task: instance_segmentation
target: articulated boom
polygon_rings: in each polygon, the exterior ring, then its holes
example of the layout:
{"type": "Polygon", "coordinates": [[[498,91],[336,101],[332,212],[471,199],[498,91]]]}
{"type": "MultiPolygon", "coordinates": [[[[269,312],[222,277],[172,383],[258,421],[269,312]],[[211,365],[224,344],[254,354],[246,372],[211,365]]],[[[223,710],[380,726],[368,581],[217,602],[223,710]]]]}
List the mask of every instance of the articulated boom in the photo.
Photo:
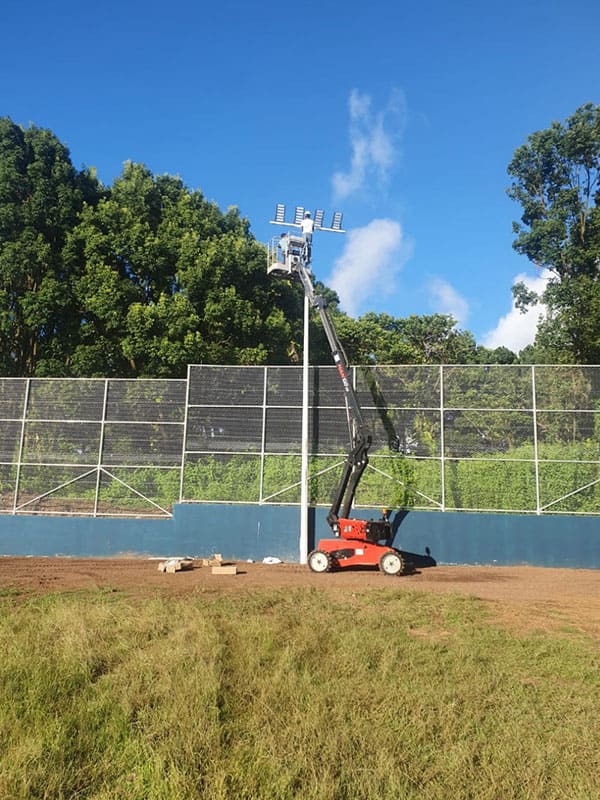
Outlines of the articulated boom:
{"type": "Polygon", "coordinates": [[[349,417],[351,434],[351,448],[347,456],[340,481],[334,495],[327,519],[335,538],[320,540],[317,547],[308,557],[309,567],[315,572],[326,572],[336,567],[369,566],[378,565],[385,574],[394,575],[401,574],[406,567],[400,551],[391,546],[393,535],[386,511],[381,520],[362,520],[349,517],[359,482],[368,464],[368,453],[372,438],[366,433],[361,409],[349,375],[348,361],[332,321],[325,297],[315,294],[310,267],[310,247],[302,237],[289,235],[281,261],[274,245],[269,248],[269,271],[300,279],[310,304],[318,311],[343,388],[349,417]]]}

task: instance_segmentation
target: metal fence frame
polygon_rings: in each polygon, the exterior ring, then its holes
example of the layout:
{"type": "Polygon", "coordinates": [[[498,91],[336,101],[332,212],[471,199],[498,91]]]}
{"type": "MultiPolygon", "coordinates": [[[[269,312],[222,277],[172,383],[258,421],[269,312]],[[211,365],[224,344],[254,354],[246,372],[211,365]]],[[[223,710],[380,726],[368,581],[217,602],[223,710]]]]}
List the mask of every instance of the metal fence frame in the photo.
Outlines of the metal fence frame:
{"type": "MultiPolygon", "coordinates": [[[[437,500],[424,492],[413,488],[414,507],[439,510],[501,512],[534,514],[553,513],[600,514],[600,504],[592,511],[562,510],[555,508],[563,501],[600,484],[600,430],[597,434],[596,457],[592,459],[546,458],[540,455],[538,436],[538,417],[541,413],[574,415],[592,414],[600,425],[600,368],[595,366],[559,365],[417,365],[402,365],[393,367],[352,367],[354,385],[357,389],[357,374],[365,370],[380,372],[396,371],[400,374],[421,369],[437,376],[436,403],[414,405],[406,404],[397,407],[404,411],[436,413],[439,418],[439,453],[433,456],[407,455],[410,460],[439,462],[441,498],[437,500]],[[535,480],[535,505],[531,508],[503,508],[478,504],[468,506],[448,505],[446,501],[445,475],[448,464],[459,461],[530,464],[533,468],[535,480]],[[530,458],[502,458],[472,455],[459,457],[448,455],[446,443],[447,417],[448,413],[514,413],[514,411],[530,418],[532,454],[530,458]],[[526,375],[531,401],[517,406],[483,405],[479,403],[463,404],[446,399],[446,377],[453,372],[477,372],[483,375],[491,372],[513,376],[517,370],[526,375]],[[536,373],[550,371],[558,377],[562,371],[571,375],[587,373],[593,386],[590,405],[583,408],[573,405],[554,407],[538,402],[540,394],[536,390],[536,373]],[[549,464],[587,464],[595,467],[597,475],[592,481],[573,486],[549,500],[542,501],[540,492],[542,467],[549,464]]],[[[269,408],[299,409],[299,400],[280,405],[267,403],[268,370],[300,370],[300,367],[254,367],[245,369],[264,370],[263,402],[243,407],[261,409],[263,422],[261,457],[280,454],[271,452],[264,446],[266,413],[269,408]]],[[[248,449],[224,450],[212,446],[205,450],[186,450],[185,456],[243,455],[248,453],[248,449]]],[[[262,481],[263,471],[261,467],[261,482],[258,503],[281,502],[278,498],[290,489],[299,486],[299,481],[282,487],[277,493],[264,494],[262,481]]],[[[372,454],[368,469],[391,481],[396,478],[377,466],[377,457],[372,454]]],[[[229,406],[217,403],[189,404],[193,408],[241,408],[240,404],[232,402],[229,406]]],[[[316,478],[325,472],[341,467],[343,457],[325,469],[311,474],[308,480],[316,478]]],[[[190,370],[202,369],[206,375],[213,370],[234,370],[240,367],[210,367],[190,367],[190,370]]],[[[338,405],[334,406],[320,405],[321,409],[334,408],[343,409],[343,397],[340,389],[338,405]]],[[[311,369],[331,373],[336,381],[335,367],[320,367],[311,369]]],[[[363,412],[373,411],[374,407],[362,402],[363,412]]],[[[195,498],[182,495],[182,501],[193,502],[195,498]]],[[[220,501],[230,503],[236,501],[228,498],[220,501]]],[[[331,451],[321,455],[336,456],[331,451]]],[[[215,499],[210,502],[221,502],[215,499]]]]}
{"type": "MultiPolygon", "coordinates": [[[[83,378],[71,379],[39,378],[1,378],[0,383],[3,398],[7,395],[6,386],[24,384],[20,415],[6,416],[0,399],[0,426],[18,424],[17,458],[13,460],[0,459],[0,469],[14,468],[14,487],[10,507],[4,502],[0,508],[0,513],[84,516],[101,517],[171,517],[173,512],[120,477],[118,471],[151,468],[155,470],[176,470],[179,477],[183,458],[184,422],[175,420],[140,419],[128,417],[118,418],[109,414],[109,388],[117,386],[131,386],[147,388],[156,384],[185,385],[185,380],[176,381],[153,379],[146,381],[134,381],[130,379],[83,378]],[[145,461],[124,463],[111,461],[106,452],[106,434],[109,427],[123,428],[133,424],[138,428],[163,428],[172,426],[181,430],[178,464],[167,465],[145,461]],[[89,426],[97,429],[97,447],[89,452],[89,457],[70,460],[63,457],[42,460],[29,457],[26,443],[28,426],[60,426],[66,430],[71,426],[89,426]],[[97,416],[66,416],[64,412],[59,415],[31,415],[32,387],[85,387],[99,390],[95,393],[102,397],[97,416]],[[61,491],[89,478],[96,487],[86,509],[69,510],[70,497],[62,508],[36,508],[42,501],[59,497],[61,491]],[[34,468],[54,468],[56,472],[72,470],[77,473],[72,478],[51,483],[45,489],[24,498],[20,496],[25,470],[34,468]],[[114,509],[103,511],[100,506],[101,484],[103,479],[120,484],[126,494],[139,497],[142,507],[133,512],[114,509]]],[[[89,442],[81,437],[81,452],[89,442]]],[[[4,456],[7,448],[4,444],[4,456]]]]}
{"type": "MultiPolygon", "coordinates": [[[[0,378],[0,423],[7,443],[0,438],[0,482],[6,484],[0,514],[67,514],[81,516],[129,516],[170,517],[172,502],[240,502],[298,504],[285,496],[300,486],[300,477],[274,490],[265,486],[265,460],[285,456],[300,456],[297,428],[301,408],[300,367],[189,365],[187,379],[171,380],[0,378]],[[234,457],[252,458],[259,465],[258,490],[254,499],[189,496],[185,474],[202,460],[234,457]],[[95,452],[88,441],[86,458],[35,458],[34,431],[69,430],[98,432],[95,452]],[[179,491],[169,503],[162,502],[124,478],[126,471],[168,471],[179,491]],[[96,398],[92,414],[69,416],[68,409],[52,416],[51,390],[73,392],[83,399],[88,385],[96,398]],[[36,493],[24,494],[27,470],[55,469],[60,479],[36,493]],[[85,508],[60,508],[60,496],[80,481],[88,486],[85,508]],[[111,505],[104,493],[109,483],[120,486],[140,506],[131,511],[111,505]],[[134,427],[140,436],[139,461],[131,457],[135,436],[114,459],[116,430],[128,435],[134,427]],[[227,441],[204,423],[215,418],[229,421],[237,433],[227,441]],[[32,391],[48,393],[42,417],[32,411],[32,391]],[[290,392],[273,390],[278,381],[293,388],[290,392]],[[170,395],[170,412],[166,414],[160,399],[170,395]],[[160,452],[161,436],[170,453],[160,452]],[[121,403],[110,403],[113,394],[119,395],[121,403]],[[73,470],[73,477],[65,480],[64,471],[73,470]],[[135,404],[138,395],[144,399],[140,407],[135,404]]],[[[437,453],[410,452],[410,441],[404,456],[410,463],[437,462],[439,479],[438,493],[417,487],[411,488],[414,508],[539,514],[552,513],[600,514],[600,504],[588,510],[564,510],[560,504],[600,485],[600,367],[553,365],[401,365],[393,367],[352,367],[352,376],[364,410],[381,441],[383,431],[377,417],[381,412],[425,416],[436,430],[437,453]],[[496,508],[483,505],[448,505],[447,472],[459,462],[528,465],[525,469],[533,471],[535,502],[528,508],[496,508]],[[501,452],[452,452],[457,445],[452,421],[466,419],[468,415],[517,421],[525,445],[531,449],[531,456],[503,457],[501,452]],[[558,422],[584,431],[589,458],[548,457],[543,428],[558,422]],[[563,487],[557,495],[542,497],[545,467],[558,464],[585,466],[586,480],[563,487]],[[501,405],[491,392],[476,393],[489,382],[508,387],[505,395],[514,397],[513,405],[501,405]],[[365,388],[372,377],[389,384],[376,404],[365,388]],[[403,387],[412,380],[415,388],[404,395],[403,387]],[[460,393],[463,380],[468,389],[460,393]]],[[[312,395],[311,414],[323,417],[336,443],[347,437],[343,394],[334,367],[312,367],[310,380],[323,382],[322,397],[312,395]]],[[[312,481],[342,467],[344,448],[320,448],[313,454],[330,460],[328,464],[308,475],[312,481]]],[[[403,483],[385,468],[386,462],[374,452],[368,469],[388,481],[403,483]]],[[[68,446],[76,447],[72,437],[68,446]]]]}

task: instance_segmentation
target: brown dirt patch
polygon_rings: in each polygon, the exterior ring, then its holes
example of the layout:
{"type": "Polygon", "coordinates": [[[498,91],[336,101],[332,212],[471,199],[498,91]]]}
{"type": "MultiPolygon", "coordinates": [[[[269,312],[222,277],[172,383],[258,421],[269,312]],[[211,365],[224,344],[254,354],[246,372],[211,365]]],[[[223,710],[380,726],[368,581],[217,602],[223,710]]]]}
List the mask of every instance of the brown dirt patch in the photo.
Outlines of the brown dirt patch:
{"type": "Polygon", "coordinates": [[[298,587],[311,587],[344,594],[374,590],[401,589],[472,596],[486,601],[499,620],[517,630],[547,629],[584,632],[600,639],[600,570],[555,569],[528,567],[495,567],[441,566],[419,570],[413,574],[396,578],[386,577],[377,570],[345,570],[319,575],[311,573],[308,568],[297,564],[269,565],[239,562],[237,576],[216,576],[198,562],[193,570],[171,574],[159,573],[157,560],[137,558],[95,559],[1,557],[0,562],[0,597],[28,596],[48,593],[98,589],[123,591],[133,597],[202,595],[215,597],[226,593],[251,592],[261,589],[286,589],[298,587]]]}

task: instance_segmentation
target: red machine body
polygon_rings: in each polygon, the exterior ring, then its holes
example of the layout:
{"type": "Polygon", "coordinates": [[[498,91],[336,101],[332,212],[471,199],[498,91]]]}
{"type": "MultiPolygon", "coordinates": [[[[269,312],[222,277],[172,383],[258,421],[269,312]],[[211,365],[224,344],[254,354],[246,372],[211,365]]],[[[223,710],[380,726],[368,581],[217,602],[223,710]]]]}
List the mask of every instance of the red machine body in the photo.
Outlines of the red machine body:
{"type": "Polygon", "coordinates": [[[328,554],[331,560],[331,568],[342,568],[362,566],[378,566],[383,555],[387,553],[393,553],[397,552],[393,547],[365,541],[343,540],[339,538],[319,539],[317,550],[328,554]]]}
{"type": "Polygon", "coordinates": [[[322,572],[353,567],[378,566],[386,575],[398,575],[405,571],[406,565],[401,552],[389,544],[393,537],[390,524],[385,518],[381,520],[366,520],[350,518],[338,518],[336,528],[339,526],[340,535],[335,538],[321,539],[318,543],[317,548],[308,555],[308,565],[313,572],[322,572]]]}
{"type": "Polygon", "coordinates": [[[391,532],[389,523],[385,520],[342,519],[338,518],[337,524],[340,537],[350,540],[356,540],[373,543],[382,540],[391,538],[391,532]]]}

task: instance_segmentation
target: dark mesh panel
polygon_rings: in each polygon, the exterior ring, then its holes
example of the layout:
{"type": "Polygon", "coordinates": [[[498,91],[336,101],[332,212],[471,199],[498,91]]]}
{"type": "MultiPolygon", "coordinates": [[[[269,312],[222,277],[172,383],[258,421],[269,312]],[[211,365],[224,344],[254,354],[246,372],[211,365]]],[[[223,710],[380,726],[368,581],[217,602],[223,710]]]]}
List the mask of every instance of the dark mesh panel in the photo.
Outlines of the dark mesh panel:
{"type": "Polygon", "coordinates": [[[301,451],[302,421],[301,408],[267,408],[265,447],[266,452],[295,453],[301,451]]]}
{"type": "Polygon", "coordinates": [[[395,407],[428,408],[440,408],[440,366],[420,365],[401,365],[403,366],[356,367],[356,391],[362,408],[373,407],[382,409],[395,407]]]}
{"type": "Polygon", "coordinates": [[[122,424],[106,423],[104,430],[103,456],[102,463],[108,465],[112,464],[135,465],[169,465],[173,466],[181,464],[183,428],[177,425],[140,424],[130,423],[122,424]]]}
{"type": "Polygon", "coordinates": [[[533,458],[533,412],[521,411],[472,411],[446,411],[444,415],[444,429],[445,455],[452,458],[487,457],[498,457],[511,452],[518,448],[529,447],[525,457],[533,458]]]}
{"type": "Polygon", "coordinates": [[[69,380],[65,379],[35,379],[31,381],[27,414],[28,419],[51,420],[101,420],[104,400],[105,381],[100,379],[69,380]]]}
{"type": "Polygon", "coordinates": [[[530,409],[533,403],[531,366],[499,365],[483,366],[479,365],[444,366],[444,407],[461,409],[468,408],[481,408],[530,409]]]}
{"type": "Polygon", "coordinates": [[[22,423],[18,421],[0,421],[0,462],[6,462],[13,463],[18,460],[19,447],[21,435],[22,423]]]}
{"type": "Polygon", "coordinates": [[[108,390],[106,419],[112,421],[165,422],[183,422],[185,409],[186,387],[186,380],[110,380],[108,390]]]}
{"type": "Polygon", "coordinates": [[[262,441],[263,413],[262,408],[200,408],[189,408],[186,449],[190,451],[207,451],[211,452],[226,451],[244,452],[261,450],[262,441]]]}
{"type": "Polygon", "coordinates": [[[15,419],[22,419],[23,415],[26,392],[26,379],[0,378],[0,420],[15,419]]]}
{"type": "Polygon", "coordinates": [[[549,409],[581,410],[592,409],[598,409],[600,398],[600,367],[594,366],[566,366],[535,366],[535,373],[536,406],[538,410],[549,409]]]}
{"type": "Polygon", "coordinates": [[[97,463],[101,429],[100,423],[91,423],[75,422],[67,424],[58,422],[26,422],[23,452],[22,458],[24,462],[75,464],[88,464],[94,467],[97,463]]]}
{"type": "Polygon", "coordinates": [[[265,371],[263,367],[192,366],[190,372],[189,405],[263,405],[265,371]]]}

